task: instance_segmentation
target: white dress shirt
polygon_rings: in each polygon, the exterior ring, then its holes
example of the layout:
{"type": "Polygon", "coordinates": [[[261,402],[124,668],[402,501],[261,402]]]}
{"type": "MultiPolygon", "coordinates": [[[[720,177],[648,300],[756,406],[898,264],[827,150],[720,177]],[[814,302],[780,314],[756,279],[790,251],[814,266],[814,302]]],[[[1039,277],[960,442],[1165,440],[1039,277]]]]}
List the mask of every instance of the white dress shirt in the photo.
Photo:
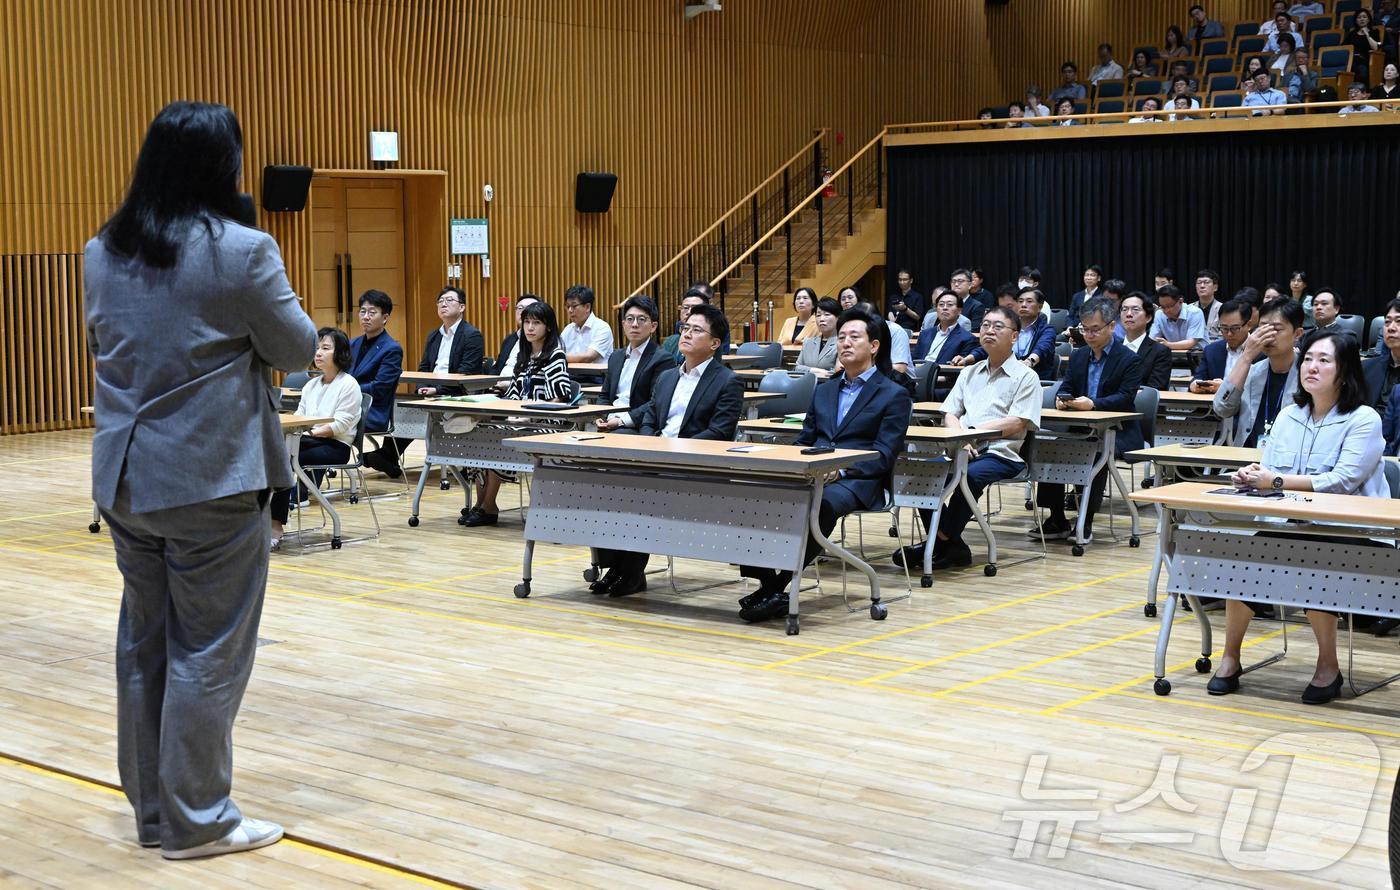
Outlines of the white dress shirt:
{"type": "Polygon", "coordinates": [[[683,365],[678,367],[679,377],[670,403],[666,421],[661,433],[662,437],[673,438],[678,436],[690,401],[699,382],[708,366],[715,359],[711,358],[701,363],[692,370],[687,371],[683,365]]]}
{"type": "Polygon", "coordinates": [[[591,314],[582,326],[570,323],[560,332],[560,340],[566,354],[573,355],[579,354],[591,349],[599,353],[599,361],[605,361],[614,349],[613,340],[613,333],[609,325],[595,314],[591,314]]]}
{"type": "Polygon", "coordinates": [[[445,327],[441,329],[442,336],[433,368],[433,374],[445,374],[449,372],[451,354],[456,332],[460,328],[461,318],[449,328],[445,327]]]}
{"type": "Polygon", "coordinates": [[[1131,340],[1125,339],[1124,344],[1129,350],[1136,354],[1141,346],[1146,340],[1148,335],[1146,329],[1144,332],[1135,339],[1131,340]]]}
{"type": "MultiPolygon", "coordinates": [[[[630,390],[646,344],[637,347],[625,346],[626,356],[619,377],[618,386],[612,406],[626,409],[631,407],[630,401],[630,390]]],[[[617,421],[624,427],[632,426],[632,418],[628,412],[624,411],[608,415],[608,419],[617,421]]]]}

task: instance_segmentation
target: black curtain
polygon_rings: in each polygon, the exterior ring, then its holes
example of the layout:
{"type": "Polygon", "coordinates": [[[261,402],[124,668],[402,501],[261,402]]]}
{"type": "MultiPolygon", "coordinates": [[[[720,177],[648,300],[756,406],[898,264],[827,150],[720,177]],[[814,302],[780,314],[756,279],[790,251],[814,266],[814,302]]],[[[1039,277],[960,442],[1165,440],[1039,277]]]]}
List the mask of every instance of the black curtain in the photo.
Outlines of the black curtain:
{"type": "Polygon", "coordinates": [[[1208,267],[1220,273],[1223,300],[1242,286],[1277,282],[1285,289],[1292,269],[1307,271],[1311,293],[1324,284],[1339,290],[1347,313],[1376,316],[1400,286],[1400,245],[1395,243],[1394,208],[1400,193],[1400,129],[1394,126],[1347,127],[1325,129],[1005,141],[889,148],[887,288],[892,293],[896,269],[908,266],[921,293],[946,282],[953,268],[981,266],[989,289],[1015,279],[1021,265],[1039,266],[1051,306],[1066,306],[1087,264],[1097,263],[1132,289],[1152,290],[1154,273],[1165,265],[1176,270],[1178,286],[1194,300],[1195,271],[1208,267]]]}

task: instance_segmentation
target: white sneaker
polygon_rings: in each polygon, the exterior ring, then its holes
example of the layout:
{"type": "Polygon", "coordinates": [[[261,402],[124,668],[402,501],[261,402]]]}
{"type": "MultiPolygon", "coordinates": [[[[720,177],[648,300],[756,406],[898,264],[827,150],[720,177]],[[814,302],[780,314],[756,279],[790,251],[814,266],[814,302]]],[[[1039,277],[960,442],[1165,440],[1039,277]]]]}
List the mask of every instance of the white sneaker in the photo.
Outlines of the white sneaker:
{"type": "Polygon", "coordinates": [[[164,859],[181,860],[208,857],[251,850],[270,845],[280,840],[283,836],[283,828],[275,823],[245,817],[223,838],[193,847],[179,850],[161,850],[164,859]]]}
{"type": "Polygon", "coordinates": [[[270,552],[276,552],[280,550],[282,539],[280,536],[275,536],[270,538],[270,552]]]}

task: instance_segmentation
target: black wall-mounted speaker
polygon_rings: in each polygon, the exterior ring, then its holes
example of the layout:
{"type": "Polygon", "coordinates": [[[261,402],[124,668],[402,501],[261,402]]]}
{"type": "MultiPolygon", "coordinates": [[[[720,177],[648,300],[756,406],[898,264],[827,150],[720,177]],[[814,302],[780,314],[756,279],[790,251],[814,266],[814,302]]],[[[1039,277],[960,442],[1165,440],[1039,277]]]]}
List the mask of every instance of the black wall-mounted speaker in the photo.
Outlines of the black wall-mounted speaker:
{"type": "Polygon", "coordinates": [[[608,213],[617,182],[617,175],[610,173],[592,173],[584,172],[578,174],[576,179],[575,200],[576,211],[583,213],[608,213]]]}
{"type": "Polygon", "coordinates": [[[268,165],[263,168],[262,193],[262,205],[264,210],[275,212],[299,212],[305,209],[313,171],[309,166],[268,165]]]}

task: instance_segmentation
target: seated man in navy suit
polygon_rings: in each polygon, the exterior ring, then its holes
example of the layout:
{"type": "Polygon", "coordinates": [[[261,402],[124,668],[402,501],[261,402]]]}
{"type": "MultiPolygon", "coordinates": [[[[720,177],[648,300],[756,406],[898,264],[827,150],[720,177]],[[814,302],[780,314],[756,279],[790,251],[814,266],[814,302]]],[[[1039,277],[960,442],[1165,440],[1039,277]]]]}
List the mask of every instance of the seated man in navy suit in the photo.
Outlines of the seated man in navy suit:
{"type": "MultiPolygon", "coordinates": [[[[820,384],[795,444],[876,451],[878,456],[829,475],[822,493],[819,522],[823,535],[829,535],[841,517],[855,511],[880,508],[896,456],[902,451],[912,412],[912,400],[906,389],[890,377],[893,371],[883,340],[888,337],[884,322],[856,308],[843,312],[838,320],[838,354],[842,374],[820,384]]],[[[743,565],[741,575],[759,580],[759,590],[741,599],[740,617],[747,622],[759,622],[788,614],[788,588],[794,573],[743,565]]],[[[808,539],[804,565],[810,563],[823,549],[813,536],[808,539]]]]}
{"type": "Polygon", "coordinates": [[[1379,355],[1363,360],[1363,370],[1368,386],[1367,404],[1371,405],[1384,416],[1387,406],[1389,395],[1400,382],[1400,296],[1388,303],[1383,319],[1382,346],[1379,355]]]}
{"type": "MultiPolygon", "coordinates": [[[[1254,311],[1252,303],[1236,298],[1226,302],[1220,307],[1217,317],[1221,337],[1208,343],[1204,348],[1189,388],[1191,392],[1213,394],[1219,389],[1228,374],[1243,353],[1245,340],[1250,332],[1254,311]]],[[[1263,359],[1261,354],[1256,360],[1263,359]]]]}
{"type": "Polygon", "coordinates": [[[926,359],[937,364],[947,364],[954,358],[968,354],[977,348],[977,338],[960,323],[963,301],[955,291],[947,290],[938,296],[935,305],[936,315],[934,321],[923,328],[914,347],[913,358],[918,363],[926,359]]]}
{"type": "Polygon", "coordinates": [[[363,334],[352,341],[351,348],[353,363],[350,373],[359,383],[361,391],[370,394],[372,399],[365,426],[366,432],[383,432],[388,430],[392,416],[395,390],[402,372],[403,349],[385,329],[393,308],[392,300],[384,292],[372,289],[364,292],[359,301],[359,316],[363,334]]]}
{"type": "MultiPolygon", "coordinates": [[[[1119,315],[1110,300],[1096,296],[1082,305],[1080,331],[1087,344],[1071,353],[1067,373],[1056,394],[1056,408],[1069,411],[1132,411],[1140,384],[1142,366],[1138,355],[1112,336],[1119,315]]],[[[1057,483],[1039,483],[1037,497],[1040,505],[1049,508],[1051,514],[1042,527],[1045,539],[1066,539],[1073,529],[1065,514],[1065,486],[1057,483]]],[[[1087,511],[1084,526],[1086,539],[1091,538],[1093,517],[1101,503],[1108,475],[1107,465],[1094,477],[1087,501],[1081,502],[1081,509],[1087,511]]],[[[1115,437],[1115,458],[1143,446],[1140,423],[1131,421],[1119,429],[1115,437]]],[[[1033,539],[1039,536],[1039,530],[1031,529],[1028,534],[1033,539]]]]}
{"type": "MultiPolygon", "coordinates": [[[[483,373],[484,337],[478,329],[464,320],[465,294],[459,287],[447,286],[437,297],[437,312],[442,324],[429,334],[422,357],[416,369],[420,372],[471,375],[483,373]]],[[[401,438],[389,438],[382,447],[363,456],[365,466],[381,471],[393,479],[401,476],[400,458],[412,440],[401,438]]],[[[452,395],[461,393],[463,388],[449,385],[425,386],[416,389],[419,396],[452,395]]]]}
{"type": "MultiPolygon", "coordinates": [[[[683,364],[659,372],[649,400],[639,408],[638,433],[643,436],[733,441],[743,406],[743,386],[735,375],[717,356],[729,334],[727,318],[722,310],[709,304],[703,304],[692,309],[681,330],[679,344],[683,364]]],[[[599,550],[599,562],[610,570],[591,587],[593,593],[621,597],[646,589],[645,570],[650,555],[625,551],[599,550]]],[[[628,305],[639,299],[649,299],[632,297],[628,305]]],[[[627,314],[637,313],[633,307],[627,314]]]]}
{"type": "MultiPolygon", "coordinates": [[[[1039,288],[1029,287],[1019,290],[1016,301],[1016,310],[1020,327],[1013,344],[1012,356],[1034,370],[1041,380],[1054,380],[1056,375],[1055,331],[1053,326],[1041,311],[1045,301],[1045,295],[1039,288]]],[[[966,356],[954,359],[950,363],[956,365],[970,365],[987,358],[987,351],[980,346],[966,356]]]]}
{"type": "Polygon", "coordinates": [[[598,429],[605,432],[637,429],[650,400],[657,377],[662,372],[676,367],[676,361],[654,340],[659,324],[659,309],[649,296],[632,296],[624,303],[622,323],[625,345],[609,354],[600,404],[609,404],[621,409],[598,423],[598,429]]]}

